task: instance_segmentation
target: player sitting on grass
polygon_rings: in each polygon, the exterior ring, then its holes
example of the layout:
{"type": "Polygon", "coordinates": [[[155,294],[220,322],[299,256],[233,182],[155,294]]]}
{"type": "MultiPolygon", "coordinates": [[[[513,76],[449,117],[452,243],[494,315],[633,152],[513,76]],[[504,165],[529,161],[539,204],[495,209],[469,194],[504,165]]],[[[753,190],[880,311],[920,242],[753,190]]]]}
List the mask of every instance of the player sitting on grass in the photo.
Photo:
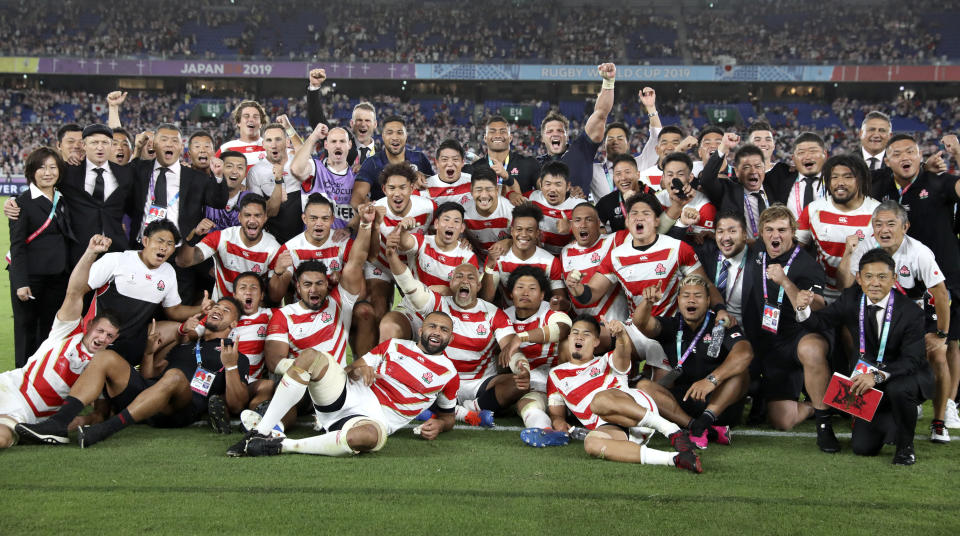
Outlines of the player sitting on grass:
{"type": "Polygon", "coordinates": [[[554,431],[538,431],[543,435],[566,433],[570,428],[565,419],[566,409],[570,410],[590,432],[585,439],[584,448],[591,456],[616,461],[654,465],[671,465],[698,473],[702,472],[701,463],[686,432],[660,416],[655,402],[646,392],[627,387],[627,377],[630,367],[631,340],[620,321],[610,321],[606,326],[617,341],[615,349],[599,357],[594,357],[594,350],[600,343],[600,325],[593,317],[582,315],[575,318],[567,341],[572,360],[552,369],[549,376],[547,390],[550,414],[554,431]],[[658,431],[668,437],[671,444],[678,452],[668,452],[653,449],[645,446],[654,431],[658,431]]]}
{"type": "Polygon", "coordinates": [[[298,440],[280,437],[267,437],[277,421],[265,418],[238,443],[227,449],[228,456],[259,456],[292,453],[340,456],[381,450],[389,436],[407,424],[424,410],[433,406],[438,417],[429,420],[418,428],[421,438],[429,440],[435,439],[439,433],[450,430],[455,422],[453,412],[460,377],[453,364],[443,353],[453,334],[453,322],[445,312],[431,312],[425,316],[422,327],[418,333],[419,342],[397,339],[386,340],[343,370],[331,355],[310,349],[304,350],[288,370],[278,389],[293,395],[274,398],[270,408],[280,400],[287,401],[276,413],[286,413],[307,391],[316,409],[317,419],[327,433],[298,440]]]}
{"type": "Polygon", "coordinates": [[[674,371],[662,380],[666,386],[643,379],[638,387],[653,395],[663,414],[676,422],[687,424],[692,441],[700,448],[707,448],[708,438],[721,444],[729,444],[729,424],[736,421],[743,412],[745,397],[750,380],[748,368],[753,358],[753,350],[737,326],[725,328],[721,341],[713,341],[716,316],[708,310],[710,298],[708,282],[699,275],[690,275],[681,280],[678,298],[679,315],[655,317],[651,313],[652,304],[659,302],[663,293],[656,287],[647,287],[643,292],[644,299],[634,311],[633,322],[644,335],[659,342],[664,349],[674,371]]]}
{"type": "Polygon", "coordinates": [[[516,376],[518,389],[530,389],[516,404],[517,411],[527,428],[542,429],[550,427],[551,421],[546,412],[546,387],[549,370],[559,363],[559,346],[569,333],[571,320],[566,313],[553,310],[550,303],[543,301],[550,284],[544,272],[539,268],[531,266],[521,266],[511,273],[507,287],[514,305],[505,311],[520,339],[519,353],[511,356],[509,364],[516,376]]]}
{"type": "MultiPolygon", "coordinates": [[[[0,448],[9,448],[18,442],[17,426],[42,422],[70,399],[68,392],[82,371],[90,364],[93,356],[116,339],[122,322],[115,314],[102,310],[85,325],[82,321],[82,303],[90,268],[99,254],[108,251],[111,240],[103,235],[94,235],[90,240],[88,247],[71,274],[63,303],[57,313],[48,337],[23,367],[0,374],[0,448]]],[[[64,422],[64,431],[73,419],[64,422]]]]}
{"type": "Polygon", "coordinates": [[[238,415],[248,403],[247,378],[250,367],[246,357],[238,353],[233,341],[227,338],[236,325],[242,309],[234,298],[223,298],[214,305],[207,316],[205,334],[196,343],[176,346],[168,353],[166,370],[159,378],[154,380],[163,364],[155,362],[155,352],[162,345],[155,324],[150,330],[147,347],[141,366],[142,376],[119,354],[111,350],[100,350],[70,390],[70,396],[62,408],[48,421],[35,425],[18,425],[17,432],[27,441],[49,444],[68,443],[67,426],[86,405],[93,402],[105,389],[116,414],[102,423],[79,427],[77,438],[80,447],[85,448],[107,438],[132,424],[145,421],[156,427],[167,428],[188,426],[206,414],[208,398],[212,395],[223,395],[229,410],[238,415]]]}

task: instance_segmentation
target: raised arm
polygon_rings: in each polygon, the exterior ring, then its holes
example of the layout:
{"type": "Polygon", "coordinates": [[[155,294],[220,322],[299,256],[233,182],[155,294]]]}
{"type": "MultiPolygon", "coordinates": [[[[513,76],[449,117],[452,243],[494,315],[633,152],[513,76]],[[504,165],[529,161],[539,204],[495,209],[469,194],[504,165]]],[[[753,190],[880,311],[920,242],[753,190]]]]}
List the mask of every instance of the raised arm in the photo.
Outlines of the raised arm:
{"type": "Polygon", "coordinates": [[[616,66],[612,63],[605,63],[598,66],[598,72],[603,79],[602,88],[596,99],[593,112],[588,119],[585,125],[584,130],[589,138],[596,143],[602,142],[607,118],[612,110],[614,102],[614,85],[616,74],[616,66]]]}
{"type": "Polygon", "coordinates": [[[57,314],[57,318],[62,321],[70,321],[78,319],[82,316],[84,295],[91,290],[88,284],[90,269],[100,254],[107,252],[111,244],[111,239],[103,235],[95,235],[90,238],[88,246],[71,273],[68,282],[65,298],[57,314]]]}
{"type": "Polygon", "coordinates": [[[358,230],[357,235],[341,273],[340,284],[346,290],[352,294],[361,295],[364,289],[363,265],[367,258],[366,253],[368,251],[372,233],[376,231],[373,224],[375,220],[376,212],[373,206],[369,204],[362,208],[360,212],[361,223],[358,230]]]}
{"type": "Polygon", "coordinates": [[[127,96],[127,92],[114,91],[107,94],[108,112],[108,117],[107,126],[112,129],[121,127],[122,125],[119,113],[120,108],[127,96]]]}
{"type": "Polygon", "coordinates": [[[291,172],[296,179],[301,182],[305,181],[313,174],[314,166],[312,157],[313,149],[319,141],[326,137],[326,130],[321,128],[327,126],[322,123],[316,123],[315,127],[304,143],[296,150],[291,165],[291,172]]]}
{"type": "Polygon", "coordinates": [[[316,68],[309,71],[307,95],[307,112],[309,124],[314,125],[319,123],[328,124],[328,121],[323,110],[321,87],[326,78],[325,70],[321,68],[316,68]]]}
{"type": "Polygon", "coordinates": [[[606,326],[610,332],[612,337],[616,338],[616,346],[613,355],[613,365],[619,371],[629,371],[631,366],[631,354],[633,346],[630,338],[625,326],[620,321],[614,320],[606,323],[606,326]]]}

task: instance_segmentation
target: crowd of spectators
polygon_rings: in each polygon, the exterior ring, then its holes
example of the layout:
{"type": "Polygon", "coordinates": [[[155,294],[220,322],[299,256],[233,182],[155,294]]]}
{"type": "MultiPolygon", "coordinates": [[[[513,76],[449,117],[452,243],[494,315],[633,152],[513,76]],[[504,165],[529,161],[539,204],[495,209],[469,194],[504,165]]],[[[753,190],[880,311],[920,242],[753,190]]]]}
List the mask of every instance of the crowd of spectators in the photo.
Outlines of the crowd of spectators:
{"type": "Polygon", "coordinates": [[[489,0],[479,6],[468,0],[326,3],[297,0],[254,1],[172,0],[160,4],[141,0],[113,3],[80,1],[19,0],[0,4],[0,53],[8,55],[199,57],[207,58],[232,56],[307,61],[394,62],[471,62],[591,64],[602,58],[623,64],[677,62],[700,64],[845,63],[927,64],[944,61],[951,52],[938,49],[942,32],[951,30],[949,20],[940,20],[926,9],[905,9],[894,1],[875,2],[869,6],[817,0],[802,3],[762,0],[762,10],[739,2],[724,2],[722,10],[701,6],[670,9],[616,2],[576,9],[559,9],[550,1],[489,0]]]}
{"type": "MultiPolygon", "coordinates": [[[[891,102],[876,102],[842,98],[823,103],[818,112],[808,116],[820,120],[827,109],[835,119],[825,129],[801,120],[797,107],[789,102],[772,104],[754,103],[755,115],[740,118],[742,123],[775,117],[778,140],[777,159],[786,158],[796,136],[806,130],[814,130],[824,136],[832,153],[855,150],[858,146],[859,119],[869,110],[880,110],[892,116],[895,131],[898,124],[923,125],[923,129],[908,129],[921,140],[921,147],[928,153],[936,150],[937,140],[960,124],[960,98],[941,100],[898,99],[891,102]]],[[[104,96],[80,92],[0,89],[0,177],[22,174],[25,156],[37,145],[54,145],[56,128],[67,122],[86,124],[107,120],[104,96]]],[[[408,144],[432,155],[440,142],[447,138],[457,138],[478,155],[482,150],[482,113],[476,114],[477,102],[453,96],[426,100],[408,100],[389,95],[367,96],[376,106],[380,117],[396,114],[406,117],[411,125],[408,144]]],[[[124,108],[123,125],[134,133],[162,122],[173,122],[182,126],[187,134],[200,129],[211,132],[219,142],[235,138],[234,126],[227,117],[202,119],[192,113],[197,99],[178,93],[131,93],[124,108]]],[[[677,124],[691,135],[696,135],[706,108],[718,103],[661,99],[658,104],[668,123],[677,124]]],[[[286,113],[305,135],[308,130],[305,98],[261,98],[271,118],[286,113]]],[[[630,145],[633,152],[639,151],[647,136],[646,123],[633,102],[617,103],[612,116],[631,125],[630,145]]],[[[534,155],[541,151],[538,124],[515,124],[513,131],[513,146],[522,153],[534,155]]],[[[356,100],[342,95],[331,95],[326,106],[326,114],[335,121],[348,117],[356,100]]],[[[242,100],[240,95],[221,100],[226,114],[242,100]]],[[[571,129],[575,134],[580,127],[581,117],[571,117],[571,129]]],[[[544,108],[544,102],[516,103],[544,108]]],[[[488,106],[487,113],[497,112],[488,106]]]]}

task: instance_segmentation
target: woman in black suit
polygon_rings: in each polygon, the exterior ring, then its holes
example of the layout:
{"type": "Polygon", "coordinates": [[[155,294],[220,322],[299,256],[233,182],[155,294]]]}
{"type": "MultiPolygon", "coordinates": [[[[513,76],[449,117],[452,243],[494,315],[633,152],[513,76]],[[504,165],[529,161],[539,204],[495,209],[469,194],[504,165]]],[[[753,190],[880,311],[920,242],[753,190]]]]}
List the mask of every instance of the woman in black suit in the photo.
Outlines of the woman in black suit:
{"type": "Polygon", "coordinates": [[[56,186],[66,172],[66,164],[55,149],[41,146],[29,155],[25,164],[25,174],[30,186],[15,199],[21,210],[21,216],[16,220],[9,220],[11,245],[9,270],[15,333],[15,364],[21,368],[49,334],[55,315],[64,298],[70,271],[68,256],[68,242],[73,240],[65,204],[56,186]]]}

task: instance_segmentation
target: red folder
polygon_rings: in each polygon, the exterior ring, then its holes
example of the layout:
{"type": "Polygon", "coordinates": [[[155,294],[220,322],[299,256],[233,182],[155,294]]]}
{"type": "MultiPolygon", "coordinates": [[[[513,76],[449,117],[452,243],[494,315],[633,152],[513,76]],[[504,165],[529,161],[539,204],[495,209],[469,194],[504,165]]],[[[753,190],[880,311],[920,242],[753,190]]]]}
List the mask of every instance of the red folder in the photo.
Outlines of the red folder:
{"type": "Polygon", "coordinates": [[[862,395],[852,395],[852,380],[848,377],[838,373],[834,373],[827,387],[823,402],[830,406],[869,422],[872,421],[883,395],[881,391],[872,388],[862,395]]]}

